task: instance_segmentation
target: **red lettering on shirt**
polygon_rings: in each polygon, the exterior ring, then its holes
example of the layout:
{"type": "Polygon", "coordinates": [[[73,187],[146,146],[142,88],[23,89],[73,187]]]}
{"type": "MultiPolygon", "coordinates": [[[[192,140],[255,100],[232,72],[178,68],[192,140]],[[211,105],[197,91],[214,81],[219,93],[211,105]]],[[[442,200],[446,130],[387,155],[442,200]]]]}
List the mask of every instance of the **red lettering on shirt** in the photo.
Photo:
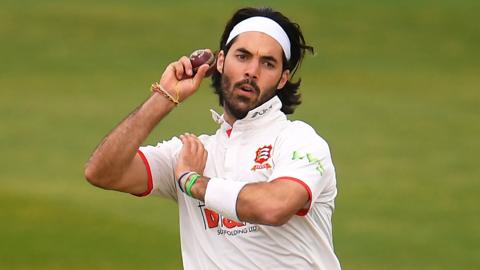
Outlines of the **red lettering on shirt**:
{"type": "Polygon", "coordinates": [[[209,228],[214,228],[218,227],[219,221],[219,214],[213,211],[206,208],[204,208],[205,216],[205,218],[207,222],[209,228]]]}
{"type": "Polygon", "coordinates": [[[241,227],[246,225],[243,223],[232,220],[231,219],[223,218],[223,220],[222,221],[224,226],[230,229],[236,227],[241,227]]]}
{"type": "Polygon", "coordinates": [[[219,224],[220,219],[221,219],[223,227],[225,227],[229,229],[237,227],[241,227],[246,226],[246,223],[242,222],[235,221],[230,219],[221,217],[218,213],[209,209],[205,208],[204,207],[204,211],[206,223],[209,229],[217,228],[218,227],[220,223],[219,224]]]}

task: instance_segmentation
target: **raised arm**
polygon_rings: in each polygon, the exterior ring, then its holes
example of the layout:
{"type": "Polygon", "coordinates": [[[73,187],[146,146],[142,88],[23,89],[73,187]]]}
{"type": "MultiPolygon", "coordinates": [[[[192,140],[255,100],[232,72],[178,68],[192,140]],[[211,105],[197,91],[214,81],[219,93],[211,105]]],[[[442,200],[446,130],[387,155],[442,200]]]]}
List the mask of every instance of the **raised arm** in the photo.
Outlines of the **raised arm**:
{"type": "Polygon", "coordinates": [[[158,123],[175,107],[172,98],[181,102],[194,93],[199,87],[209,66],[205,64],[199,68],[196,74],[192,76],[192,67],[189,59],[185,56],[168,65],[163,74],[159,83],[163,89],[153,93],[147,100],[129,115],[116,127],[110,132],[96,148],[85,166],[85,177],[93,185],[106,189],[110,189],[135,194],[143,194],[147,189],[148,176],[140,156],[137,152],[139,147],[158,123]],[[161,93],[166,90],[167,94],[161,93]]]}

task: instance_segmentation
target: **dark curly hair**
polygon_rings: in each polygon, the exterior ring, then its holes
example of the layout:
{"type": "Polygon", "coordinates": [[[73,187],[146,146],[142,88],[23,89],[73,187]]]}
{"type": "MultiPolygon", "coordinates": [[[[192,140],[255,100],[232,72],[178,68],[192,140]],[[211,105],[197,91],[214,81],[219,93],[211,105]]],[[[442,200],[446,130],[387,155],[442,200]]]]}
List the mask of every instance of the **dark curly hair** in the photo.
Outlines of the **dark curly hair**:
{"type": "MultiPolygon", "coordinates": [[[[291,79],[299,67],[307,51],[313,53],[314,49],[306,43],[299,25],[291,21],[281,13],[272,9],[267,7],[257,8],[248,7],[237,10],[227,24],[220,40],[220,50],[223,50],[226,56],[235,39],[228,44],[226,42],[231,31],[235,25],[244,20],[251,17],[260,16],[270,18],[279,24],[284,30],[289,38],[291,45],[291,56],[289,61],[286,60],[285,55],[283,55],[283,70],[290,69],[291,79]]],[[[282,102],[282,106],[281,111],[287,114],[292,114],[296,106],[301,104],[301,95],[298,91],[302,79],[299,79],[295,82],[288,81],[282,89],[277,90],[277,95],[282,102]]],[[[215,69],[212,78],[212,86],[216,94],[218,94],[220,106],[223,106],[222,85],[222,74],[215,69]]]]}

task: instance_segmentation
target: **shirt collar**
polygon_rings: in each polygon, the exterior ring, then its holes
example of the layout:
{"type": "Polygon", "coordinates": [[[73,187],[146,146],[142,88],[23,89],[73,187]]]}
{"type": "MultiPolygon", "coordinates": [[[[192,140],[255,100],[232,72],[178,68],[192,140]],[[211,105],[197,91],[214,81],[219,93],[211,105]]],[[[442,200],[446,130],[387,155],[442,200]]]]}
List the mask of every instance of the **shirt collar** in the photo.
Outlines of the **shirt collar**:
{"type": "Polygon", "coordinates": [[[275,112],[279,112],[282,106],[282,104],[279,98],[276,95],[268,101],[261,105],[249,111],[246,117],[242,119],[235,121],[238,122],[238,121],[245,122],[254,121],[258,119],[267,118],[271,117],[275,112]]]}
{"type": "MultiPolygon", "coordinates": [[[[245,118],[237,120],[234,124],[235,127],[244,126],[250,126],[255,123],[267,121],[272,120],[280,115],[286,117],[280,110],[282,107],[282,103],[278,96],[275,96],[269,100],[261,105],[249,111],[245,118]]],[[[223,113],[222,116],[211,108],[212,117],[215,122],[223,127],[223,128],[228,129],[233,128],[225,121],[223,113]]]]}

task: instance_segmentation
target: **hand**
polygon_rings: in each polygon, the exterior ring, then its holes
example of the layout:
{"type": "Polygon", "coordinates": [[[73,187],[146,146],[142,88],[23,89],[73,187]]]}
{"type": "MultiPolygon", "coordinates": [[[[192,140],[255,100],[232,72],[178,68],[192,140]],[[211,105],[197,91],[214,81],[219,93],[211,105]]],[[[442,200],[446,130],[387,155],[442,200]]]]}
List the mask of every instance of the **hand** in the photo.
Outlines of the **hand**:
{"type": "Polygon", "coordinates": [[[204,78],[206,73],[209,68],[208,64],[205,64],[199,67],[194,77],[191,63],[189,58],[183,55],[179,60],[168,65],[161,77],[160,85],[174,97],[177,95],[176,91],[178,91],[179,97],[179,102],[184,100],[195,92],[199,87],[201,82],[204,78]]]}
{"type": "Polygon", "coordinates": [[[180,136],[180,140],[182,141],[183,145],[181,150],[176,164],[175,173],[175,179],[178,179],[179,176],[185,172],[196,172],[202,175],[204,171],[208,155],[208,153],[205,149],[203,144],[195,135],[186,133],[186,134],[180,136]]]}

